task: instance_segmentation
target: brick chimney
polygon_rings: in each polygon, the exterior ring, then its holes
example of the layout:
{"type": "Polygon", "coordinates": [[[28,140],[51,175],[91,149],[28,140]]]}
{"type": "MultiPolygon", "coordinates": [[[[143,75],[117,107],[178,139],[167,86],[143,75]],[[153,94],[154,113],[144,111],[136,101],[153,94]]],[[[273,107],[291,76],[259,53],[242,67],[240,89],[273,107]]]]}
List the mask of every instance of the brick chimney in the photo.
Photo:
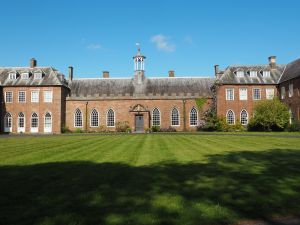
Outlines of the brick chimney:
{"type": "Polygon", "coordinates": [[[215,73],[215,77],[218,77],[219,72],[220,73],[219,69],[219,65],[214,65],[215,73]]]}
{"type": "Polygon", "coordinates": [[[103,78],[109,78],[109,71],[103,71],[103,78]]]}
{"type": "Polygon", "coordinates": [[[276,56],[271,56],[267,59],[269,60],[269,64],[272,70],[273,69],[276,67],[276,56]]]}
{"type": "Polygon", "coordinates": [[[69,81],[72,81],[73,79],[73,67],[71,66],[68,67],[69,77],[69,81]]]}
{"type": "Polygon", "coordinates": [[[168,72],[169,76],[170,77],[174,77],[175,75],[175,71],[173,70],[171,70],[168,72]]]}
{"type": "Polygon", "coordinates": [[[37,66],[37,60],[35,58],[31,58],[30,61],[30,68],[33,68],[37,66]]]}

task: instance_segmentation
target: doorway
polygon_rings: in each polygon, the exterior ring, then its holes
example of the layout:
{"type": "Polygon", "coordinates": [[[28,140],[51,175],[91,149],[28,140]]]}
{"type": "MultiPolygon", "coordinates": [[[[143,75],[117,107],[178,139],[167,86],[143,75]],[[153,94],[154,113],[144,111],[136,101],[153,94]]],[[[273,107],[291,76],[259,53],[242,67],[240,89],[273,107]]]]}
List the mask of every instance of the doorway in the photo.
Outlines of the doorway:
{"type": "Polygon", "coordinates": [[[135,132],[139,133],[144,132],[144,119],[143,115],[135,115],[135,132]]]}

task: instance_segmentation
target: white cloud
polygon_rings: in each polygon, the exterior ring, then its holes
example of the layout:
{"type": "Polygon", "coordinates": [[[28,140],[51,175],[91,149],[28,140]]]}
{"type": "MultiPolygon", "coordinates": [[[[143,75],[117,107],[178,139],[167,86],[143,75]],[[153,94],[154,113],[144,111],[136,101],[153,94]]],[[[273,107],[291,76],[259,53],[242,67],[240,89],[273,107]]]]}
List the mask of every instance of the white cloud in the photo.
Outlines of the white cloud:
{"type": "Polygon", "coordinates": [[[151,38],[151,42],[155,44],[157,49],[163,51],[167,52],[171,52],[175,51],[176,45],[169,42],[169,40],[170,38],[162,34],[157,34],[159,35],[155,35],[151,38]]]}
{"type": "Polygon", "coordinates": [[[87,47],[87,49],[95,50],[102,49],[102,46],[101,45],[96,43],[97,44],[93,43],[91,45],[90,43],[87,47]]]}

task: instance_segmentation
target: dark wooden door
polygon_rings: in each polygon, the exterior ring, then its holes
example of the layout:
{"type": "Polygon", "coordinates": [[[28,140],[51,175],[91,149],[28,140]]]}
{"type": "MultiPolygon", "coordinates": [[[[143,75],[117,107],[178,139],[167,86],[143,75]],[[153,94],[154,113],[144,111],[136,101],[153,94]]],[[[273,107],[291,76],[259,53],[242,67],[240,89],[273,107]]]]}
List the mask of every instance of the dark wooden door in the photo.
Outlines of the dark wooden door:
{"type": "Polygon", "coordinates": [[[144,132],[144,120],[143,115],[135,115],[135,131],[138,132],[144,132]]]}

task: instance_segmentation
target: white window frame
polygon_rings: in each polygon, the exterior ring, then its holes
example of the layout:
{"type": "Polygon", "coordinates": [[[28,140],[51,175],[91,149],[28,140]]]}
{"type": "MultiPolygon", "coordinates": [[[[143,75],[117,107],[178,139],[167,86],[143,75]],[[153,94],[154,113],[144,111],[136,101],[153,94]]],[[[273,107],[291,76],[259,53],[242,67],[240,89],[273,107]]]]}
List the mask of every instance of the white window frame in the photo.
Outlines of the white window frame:
{"type": "Polygon", "coordinates": [[[26,103],[26,91],[18,91],[18,102],[21,103],[26,103]],[[20,101],[20,93],[24,93],[24,101],[20,101]]]}
{"type": "Polygon", "coordinates": [[[236,77],[241,77],[239,78],[244,77],[245,73],[244,71],[236,71],[236,77]]]}
{"type": "Polygon", "coordinates": [[[13,91],[6,91],[5,94],[5,103],[13,103],[13,91]],[[8,97],[7,96],[9,92],[11,95],[10,101],[6,101],[9,99],[7,99],[8,97]]]}
{"type": "Polygon", "coordinates": [[[42,73],[40,72],[35,72],[34,75],[34,79],[42,79],[42,73]]]}
{"type": "Polygon", "coordinates": [[[178,109],[179,108],[173,107],[171,111],[170,120],[171,118],[171,126],[174,127],[172,126],[176,127],[180,126],[180,113],[178,109]],[[178,124],[173,124],[173,110],[177,110],[178,114],[178,124]]]}
{"type": "Polygon", "coordinates": [[[93,108],[90,113],[90,127],[99,127],[99,113],[97,109],[95,108],[93,108]],[[97,124],[98,125],[94,126],[92,125],[93,119],[93,112],[96,112],[97,114],[97,122],[96,120],[97,124]]]}
{"type": "Polygon", "coordinates": [[[275,89],[273,88],[266,88],[266,98],[267,100],[271,100],[274,99],[275,95],[275,89]],[[270,90],[272,93],[273,94],[270,94],[270,90]]]}
{"type": "Polygon", "coordinates": [[[293,83],[289,84],[289,97],[293,97],[294,93],[293,83]]]}
{"type": "Polygon", "coordinates": [[[283,85],[281,88],[281,94],[280,92],[281,98],[281,99],[285,99],[286,91],[285,92],[285,88],[283,85]]]}
{"type": "Polygon", "coordinates": [[[189,123],[190,127],[194,127],[198,125],[198,117],[199,119],[198,114],[198,109],[197,111],[196,107],[192,107],[189,113],[189,123]],[[192,121],[192,116],[191,118],[192,114],[192,110],[195,110],[196,114],[196,123],[194,124],[191,123],[195,121],[192,121]]]}
{"type": "Polygon", "coordinates": [[[53,120],[52,116],[53,117],[51,112],[46,112],[44,115],[44,133],[51,133],[52,131],[53,120]],[[48,113],[50,116],[50,120],[50,124],[49,121],[46,121],[47,118],[49,118],[47,115],[48,113]],[[51,124],[50,125],[50,126],[47,125],[51,124]]]}
{"type": "Polygon", "coordinates": [[[262,98],[261,93],[261,89],[259,88],[253,88],[252,90],[252,94],[253,100],[261,100],[261,96],[262,98]],[[255,90],[256,90],[260,91],[258,92],[259,94],[259,98],[255,98],[255,90]]]}
{"type": "Polygon", "coordinates": [[[39,90],[31,90],[31,103],[39,103],[39,90]],[[33,95],[33,93],[37,93],[37,100],[34,100],[33,95]]]}
{"type": "Polygon", "coordinates": [[[154,108],[152,111],[152,126],[161,126],[161,113],[159,109],[158,108],[154,108]],[[154,118],[154,111],[157,110],[158,112],[158,120],[157,120],[155,121],[154,118]],[[158,121],[158,123],[159,124],[155,124],[153,123],[158,121]]]}
{"type": "Polygon", "coordinates": [[[106,126],[109,127],[115,127],[116,123],[116,115],[115,111],[111,108],[107,110],[106,117],[106,126]],[[109,117],[108,116],[109,112],[113,111],[111,112],[113,112],[113,121],[109,121],[109,117]],[[113,122],[113,125],[108,124],[111,122],[113,122]]]}
{"type": "Polygon", "coordinates": [[[230,125],[234,125],[235,123],[235,114],[233,110],[229,109],[226,113],[226,122],[230,125]],[[233,123],[229,123],[228,120],[228,114],[231,110],[233,117],[233,123]]]}
{"type": "Polygon", "coordinates": [[[29,78],[29,73],[28,72],[25,72],[21,73],[21,79],[26,80],[30,79],[29,78]]]}
{"type": "Polygon", "coordinates": [[[81,110],[78,108],[76,108],[73,115],[74,117],[74,122],[73,120],[74,124],[74,127],[77,128],[82,128],[83,126],[83,115],[82,110],[81,110]],[[80,112],[80,115],[81,125],[78,125],[77,112],[80,112]]]}
{"type": "Polygon", "coordinates": [[[252,78],[256,78],[257,76],[257,71],[250,71],[249,77],[250,76],[252,78]]]}
{"type": "Polygon", "coordinates": [[[239,88],[239,100],[244,101],[248,99],[248,89],[246,88],[239,88]],[[245,91],[245,95],[241,95],[242,91],[245,91]],[[244,98],[240,98],[243,96],[244,96],[244,98]]]}
{"type": "Polygon", "coordinates": [[[241,109],[240,116],[240,120],[241,124],[245,126],[246,125],[248,124],[249,119],[249,115],[247,111],[248,110],[243,109],[242,111],[241,109]],[[243,122],[242,117],[242,113],[245,112],[246,114],[246,123],[243,122]]]}
{"type": "Polygon", "coordinates": [[[234,88],[226,88],[225,92],[226,90],[226,100],[229,101],[233,101],[234,99],[234,88]],[[229,98],[230,94],[229,96],[228,91],[232,91],[232,99],[229,98]]]}
{"type": "Polygon", "coordinates": [[[7,112],[6,113],[4,116],[4,120],[3,123],[4,121],[3,127],[4,125],[4,132],[12,132],[13,122],[13,117],[11,113],[7,112]],[[8,125],[10,126],[7,126],[8,125]]]}
{"type": "Polygon", "coordinates": [[[33,133],[38,133],[39,129],[39,117],[38,113],[34,112],[31,114],[30,121],[30,132],[33,133]],[[33,125],[33,118],[36,118],[37,122],[37,126],[36,127],[31,125],[33,125]],[[38,117],[33,117],[34,114],[38,115],[36,116],[38,117]]]}
{"type": "Polygon", "coordinates": [[[22,132],[23,133],[25,132],[26,122],[25,118],[25,114],[22,112],[21,111],[18,115],[17,126],[17,132],[20,133],[22,132]],[[23,127],[20,126],[20,119],[23,119],[23,127]],[[19,116],[22,114],[24,116],[19,116]]]}
{"type": "Polygon", "coordinates": [[[44,102],[47,103],[52,103],[53,99],[53,91],[51,90],[44,90],[43,94],[44,102]],[[50,98],[47,98],[47,93],[51,93],[50,98]]]}
{"type": "Polygon", "coordinates": [[[14,72],[10,73],[9,74],[8,79],[11,80],[15,80],[17,76],[16,77],[16,73],[12,73],[14,72]]]}
{"type": "Polygon", "coordinates": [[[263,77],[267,78],[271,77],[271,75],[270,71],[263,71],[262,74],[263,77]]]}

